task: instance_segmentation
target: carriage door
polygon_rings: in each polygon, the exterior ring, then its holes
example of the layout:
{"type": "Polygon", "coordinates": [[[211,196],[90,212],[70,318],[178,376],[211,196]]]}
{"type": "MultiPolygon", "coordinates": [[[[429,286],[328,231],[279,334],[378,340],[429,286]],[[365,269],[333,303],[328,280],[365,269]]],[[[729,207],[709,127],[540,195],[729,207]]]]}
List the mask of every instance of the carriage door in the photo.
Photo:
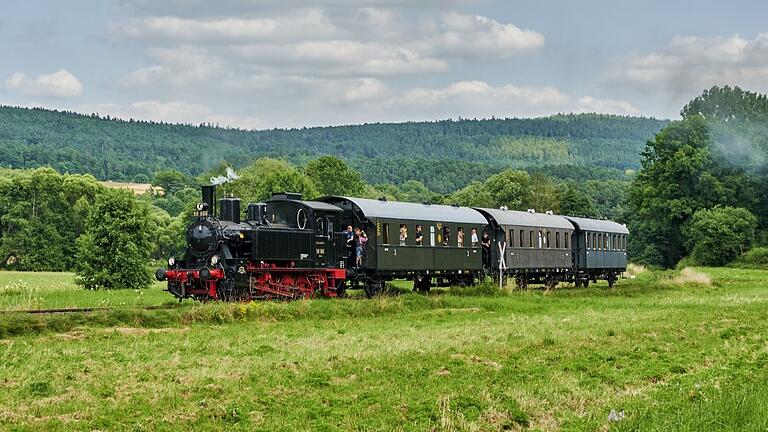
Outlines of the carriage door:
{"type": "Polygon", "coordinates": [[[334,216],[326,216],[325,220],[326,228],[325,236],[326,246],[326,263],[333,264],[334,267],[338,265],[338,261],[341,257],[339,254],[339,245],[344,243],[339,241],[340,235],[337,235],[337,231],[341,228],[335,226],[334,220],[334,216]]]}
{"type": "Polygon", "coordinates": [[[315,246],[316,258],[315,262],[317,267],[325,267],[327,261],[326,256],[326,252],[328,248],[328,239],[326,230],[328,221],[321,215],[316,212],[317,217],[315,221],[315,246]]]}

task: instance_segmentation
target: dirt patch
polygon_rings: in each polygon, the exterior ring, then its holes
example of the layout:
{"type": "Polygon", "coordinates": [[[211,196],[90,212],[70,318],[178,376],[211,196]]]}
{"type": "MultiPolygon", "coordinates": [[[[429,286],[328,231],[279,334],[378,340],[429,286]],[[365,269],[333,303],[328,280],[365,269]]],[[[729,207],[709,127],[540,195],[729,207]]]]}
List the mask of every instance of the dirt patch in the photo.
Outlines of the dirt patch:
{"type": "Polygon", "coordinates": [[[489,359],[485,359],[481,357],[474,355],[454,354],[450,358],[461,360],[471,364],[478,364],[489,367],[496,370],[500,370],[502,367],[502,365],[489,359]]]}
{"type": "Polygon", "coordinates": [[[704,273],[695,270],[689,267],[685,267],[678,276],[672,279],[672,283],[680,285],[687,284],[707,285],[711,285],[712,282],[710,276],[704,273]]]}
{"type": "Polygon", "coordinates": [[[150,334],[169,333],[184,333],[189,331],[189,327],[175,328],[165,328],[153,329],[130,327],[113,327],[105,330],[105,332],[116,332],[121,334],[125,336],[145,336],[150,334]]]}

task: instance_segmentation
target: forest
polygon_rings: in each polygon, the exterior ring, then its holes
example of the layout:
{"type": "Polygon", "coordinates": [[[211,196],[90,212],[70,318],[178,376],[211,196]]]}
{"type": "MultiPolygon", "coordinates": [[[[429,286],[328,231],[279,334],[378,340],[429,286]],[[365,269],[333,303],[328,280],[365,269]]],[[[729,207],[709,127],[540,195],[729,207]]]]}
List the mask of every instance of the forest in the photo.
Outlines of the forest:
{"type": "Polygon", "coordinates": [[[645,142],[668,122],[654,119],[587,114],[528,119],[467,119],[391,124],[382,123],[344,126],[248,131],[218,127],[214,125],[182,125],[129,120],[40,109],[0,107],[0,167],[27,168],[49,166],[62,173],[90,174],[100,180],[147,182],[159,170],[173,168],[189,176],[197,176],[224,161],[231,161],[236,168],[241,168],[261,157],[273,157],[301,166],[322,155],[337,156],[356,168],[367,182],[401,184],[408,180],[417,180],[436,192],[447,194],[509,168],[548,170],[564,176],[571,166],[586,166],[604,169],[614,177],[639,167],[639,153],[645,142]]]}

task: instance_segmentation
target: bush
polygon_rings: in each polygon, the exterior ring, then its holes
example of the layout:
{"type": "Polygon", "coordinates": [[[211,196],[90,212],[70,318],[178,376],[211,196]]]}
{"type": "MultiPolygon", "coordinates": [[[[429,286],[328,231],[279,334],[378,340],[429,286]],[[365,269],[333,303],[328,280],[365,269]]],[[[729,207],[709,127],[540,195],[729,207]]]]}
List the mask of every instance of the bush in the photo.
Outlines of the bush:
{"type": "Polygon", "coordinates": [[[756,247],[745,252],[736,260],[731,264],[736,267],[760,269],[768,269],[768,247],[756,247]]]}
{"type": "Polygon", "coordinates": [[[727,264],[749,249],[754,241],[757,219],[748,209],[729,207],[713,207],[715,208],[698,210],[683,231],[688,237],[686,244],[692,260],[698,264],[719,266],[727,264]]]}
{"type": "Polygon", "coordinates": [[[150,285],[152,274],[146,266],[153,248],[149,211],[146,204],[138,202],[130,191],[111,189],[97,197],[86,218],[85,231],[77,240],[76,283],[88,289],[141,289],[150,285]]]}

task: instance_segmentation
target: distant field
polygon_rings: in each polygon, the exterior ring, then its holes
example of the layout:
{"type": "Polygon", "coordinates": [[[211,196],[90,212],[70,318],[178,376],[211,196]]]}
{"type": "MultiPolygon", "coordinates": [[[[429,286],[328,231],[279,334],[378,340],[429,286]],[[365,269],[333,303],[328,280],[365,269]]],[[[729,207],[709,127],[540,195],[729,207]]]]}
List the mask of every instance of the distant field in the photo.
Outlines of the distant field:
{"type": "Polygon", "coordinates": [[[73,273],[29,272],[0,271],[0,310],[40,309],[47,308],[142,306],[159,305],[174,299],[164,290],[164,284],[158,282],[145,290],[111,290],[94,291],[84,290],[75,285],[73,273]]]}
{"type": "MultiPolygon", "coordinates": [[[[41,328],[19,327],[29,332],[0,340],[0,429],[31,430],[285,430],[432,430],[436,431],[551,430],[747,430],[768,431],[768,272],[755,270],[697,269],[681,274],[644,272],[610,290],[603,285],[583,290],[565,288],[549,293],[539,291],[481,295],[487,288],[473,292],[448,290],[425,297],[414,293],[371,300],[319,300],[288,303],[214,304],[192,306],[171,314],[82,317],[74,329],[62,321],[34,321],[41,328]]],[[[67,287],[69,275],[15,275],[31,286],[45,287],[50,280],[67,287]]],[[[61,288],[69,297],[124,294],[91,293],[61,288]]]]}

